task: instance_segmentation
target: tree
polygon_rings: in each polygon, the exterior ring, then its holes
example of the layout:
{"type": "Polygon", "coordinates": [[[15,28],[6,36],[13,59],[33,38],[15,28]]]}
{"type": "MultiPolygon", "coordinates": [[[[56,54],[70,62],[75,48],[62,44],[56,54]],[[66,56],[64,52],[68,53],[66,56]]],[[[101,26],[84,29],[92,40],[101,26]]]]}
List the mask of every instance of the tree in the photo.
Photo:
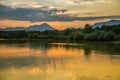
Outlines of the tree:
{"type": "Polygon", "coordinates": [[[75,41],[84,40],[84,33],[79,31],[73,31],[70,36],[70,40],[71,39],[75,41]]]}
{"type": "Polygon", "coordinates": [[[115,34],[111,32],[101,31],[99,35],[98,36],[98,40],[101,41],[109,41],[113,40],[114,35],[115,34]]]}
{"type": "Polygon", "coordinates": [[[96,41],[97,41],[97,36],[98,36],[96,32],[88,34],[85,36],[85,40],[96,41]]]}
{"type": "Polygon", "coordinates": [[[40,37],[38,34],[34,33],[32,34],[28,34],[28,38],[31,39],[39,39],[40,37]]]}
{"type": "Polygon", "coordinates": [[[83,32],[86,33],[91,33],[93,30],[91,25],[87,24],[86,24],[84,29],[83,32]]]}

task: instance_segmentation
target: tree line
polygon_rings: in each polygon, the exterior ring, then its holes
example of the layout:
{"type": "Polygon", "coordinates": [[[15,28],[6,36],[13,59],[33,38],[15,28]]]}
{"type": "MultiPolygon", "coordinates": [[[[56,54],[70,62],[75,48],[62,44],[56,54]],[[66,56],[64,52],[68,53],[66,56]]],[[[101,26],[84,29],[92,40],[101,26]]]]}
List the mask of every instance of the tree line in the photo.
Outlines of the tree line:
{"type": "Polygon", "coordinates": [[[85,40],[86,41],[120,41],[120,25],[104,25],[101,27],[99,27],[93,28],[91,25],[87,24],[86,23],[85,28],[77,28],[71,29],[69,28],[64,30],[60,30],[46,31],[41,31],[43,32],[37,31],[0,31],[0,39],[44,39],[48,40],[46,39],[59,40],[64,40],[79,41],[85,40]]]}

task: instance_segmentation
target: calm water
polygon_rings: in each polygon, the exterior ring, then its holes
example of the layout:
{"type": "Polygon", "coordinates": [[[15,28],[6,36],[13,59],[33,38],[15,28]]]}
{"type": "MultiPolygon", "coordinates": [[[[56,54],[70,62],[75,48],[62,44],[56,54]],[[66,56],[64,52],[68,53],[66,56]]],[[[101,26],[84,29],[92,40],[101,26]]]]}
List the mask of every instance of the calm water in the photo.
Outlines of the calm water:
{"type": "Polygon", "coordinates": [[[107,44],[99,43],[81,43],[77,44],[73,43],[52,43],[34,42],[0,42],[0,80],[120,80],[120,45],[107,44]]]}

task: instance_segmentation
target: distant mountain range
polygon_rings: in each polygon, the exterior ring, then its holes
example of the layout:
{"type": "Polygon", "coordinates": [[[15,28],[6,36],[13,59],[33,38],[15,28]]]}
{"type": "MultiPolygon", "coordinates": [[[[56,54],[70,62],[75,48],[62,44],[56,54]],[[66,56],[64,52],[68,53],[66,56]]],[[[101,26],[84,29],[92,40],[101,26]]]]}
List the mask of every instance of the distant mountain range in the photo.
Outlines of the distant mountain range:
{"type": "MultiPolygon", "coordinates": [[[[23,31],[21,30],[30,31],[40,31],[53,30],[57,30],[46,23],[44,23],[40,25],[34,25],[26,28],[22,27],[17,27],[13,28],[9,27],[5,28],[0,28],[0,31],[23,31]]],[[[92,26],[94,27],[92,28],[101,27],[104,25],[120,25],[120,20],[112,20],[105,22],[96,23],[92,26]]],[[[70,30],[73,29],[77,29],[73,27],[69,27],[71,28],[65,28],[70,30]]]]}
{"type": "Polygon", "coordinates": [[[104,25],[120,25],[120,20],[111,20],[107,22],[104,22],[96,23],[92,26],[94,27],[92,28],[101,27],[104,25]]]}
{"type": "Polygon", "coordinates": [[[52,30],[56,30],[56,29],[45,23],[44,23],[40,25],[36,25],[25,28],[24,27],[20,27],[10,28],[11,27],[7,28],[0,28],[0,30],[5,31],[19,31],[23,30],[28,31],[41,31],[52,30]]]}
{"type": "Polygon", "coordinates": [[[6,28],[1,28],[0,31],[18,31],[25,30],[25,28],[21,27],[11,28],[13,27],[8,27],[6,28]]]}

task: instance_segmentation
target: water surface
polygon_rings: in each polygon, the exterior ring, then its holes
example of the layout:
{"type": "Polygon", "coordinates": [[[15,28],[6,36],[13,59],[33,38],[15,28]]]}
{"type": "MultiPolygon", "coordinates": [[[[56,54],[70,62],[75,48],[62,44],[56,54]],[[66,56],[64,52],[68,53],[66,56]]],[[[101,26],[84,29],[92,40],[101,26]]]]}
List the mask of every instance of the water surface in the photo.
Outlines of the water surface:
{"type": "Polygon", "coordinates": [[[0,80],[120,80],[120,45],[107,44],[103,43],[56,43],[36,42],[0,42],[0,80]]]}

